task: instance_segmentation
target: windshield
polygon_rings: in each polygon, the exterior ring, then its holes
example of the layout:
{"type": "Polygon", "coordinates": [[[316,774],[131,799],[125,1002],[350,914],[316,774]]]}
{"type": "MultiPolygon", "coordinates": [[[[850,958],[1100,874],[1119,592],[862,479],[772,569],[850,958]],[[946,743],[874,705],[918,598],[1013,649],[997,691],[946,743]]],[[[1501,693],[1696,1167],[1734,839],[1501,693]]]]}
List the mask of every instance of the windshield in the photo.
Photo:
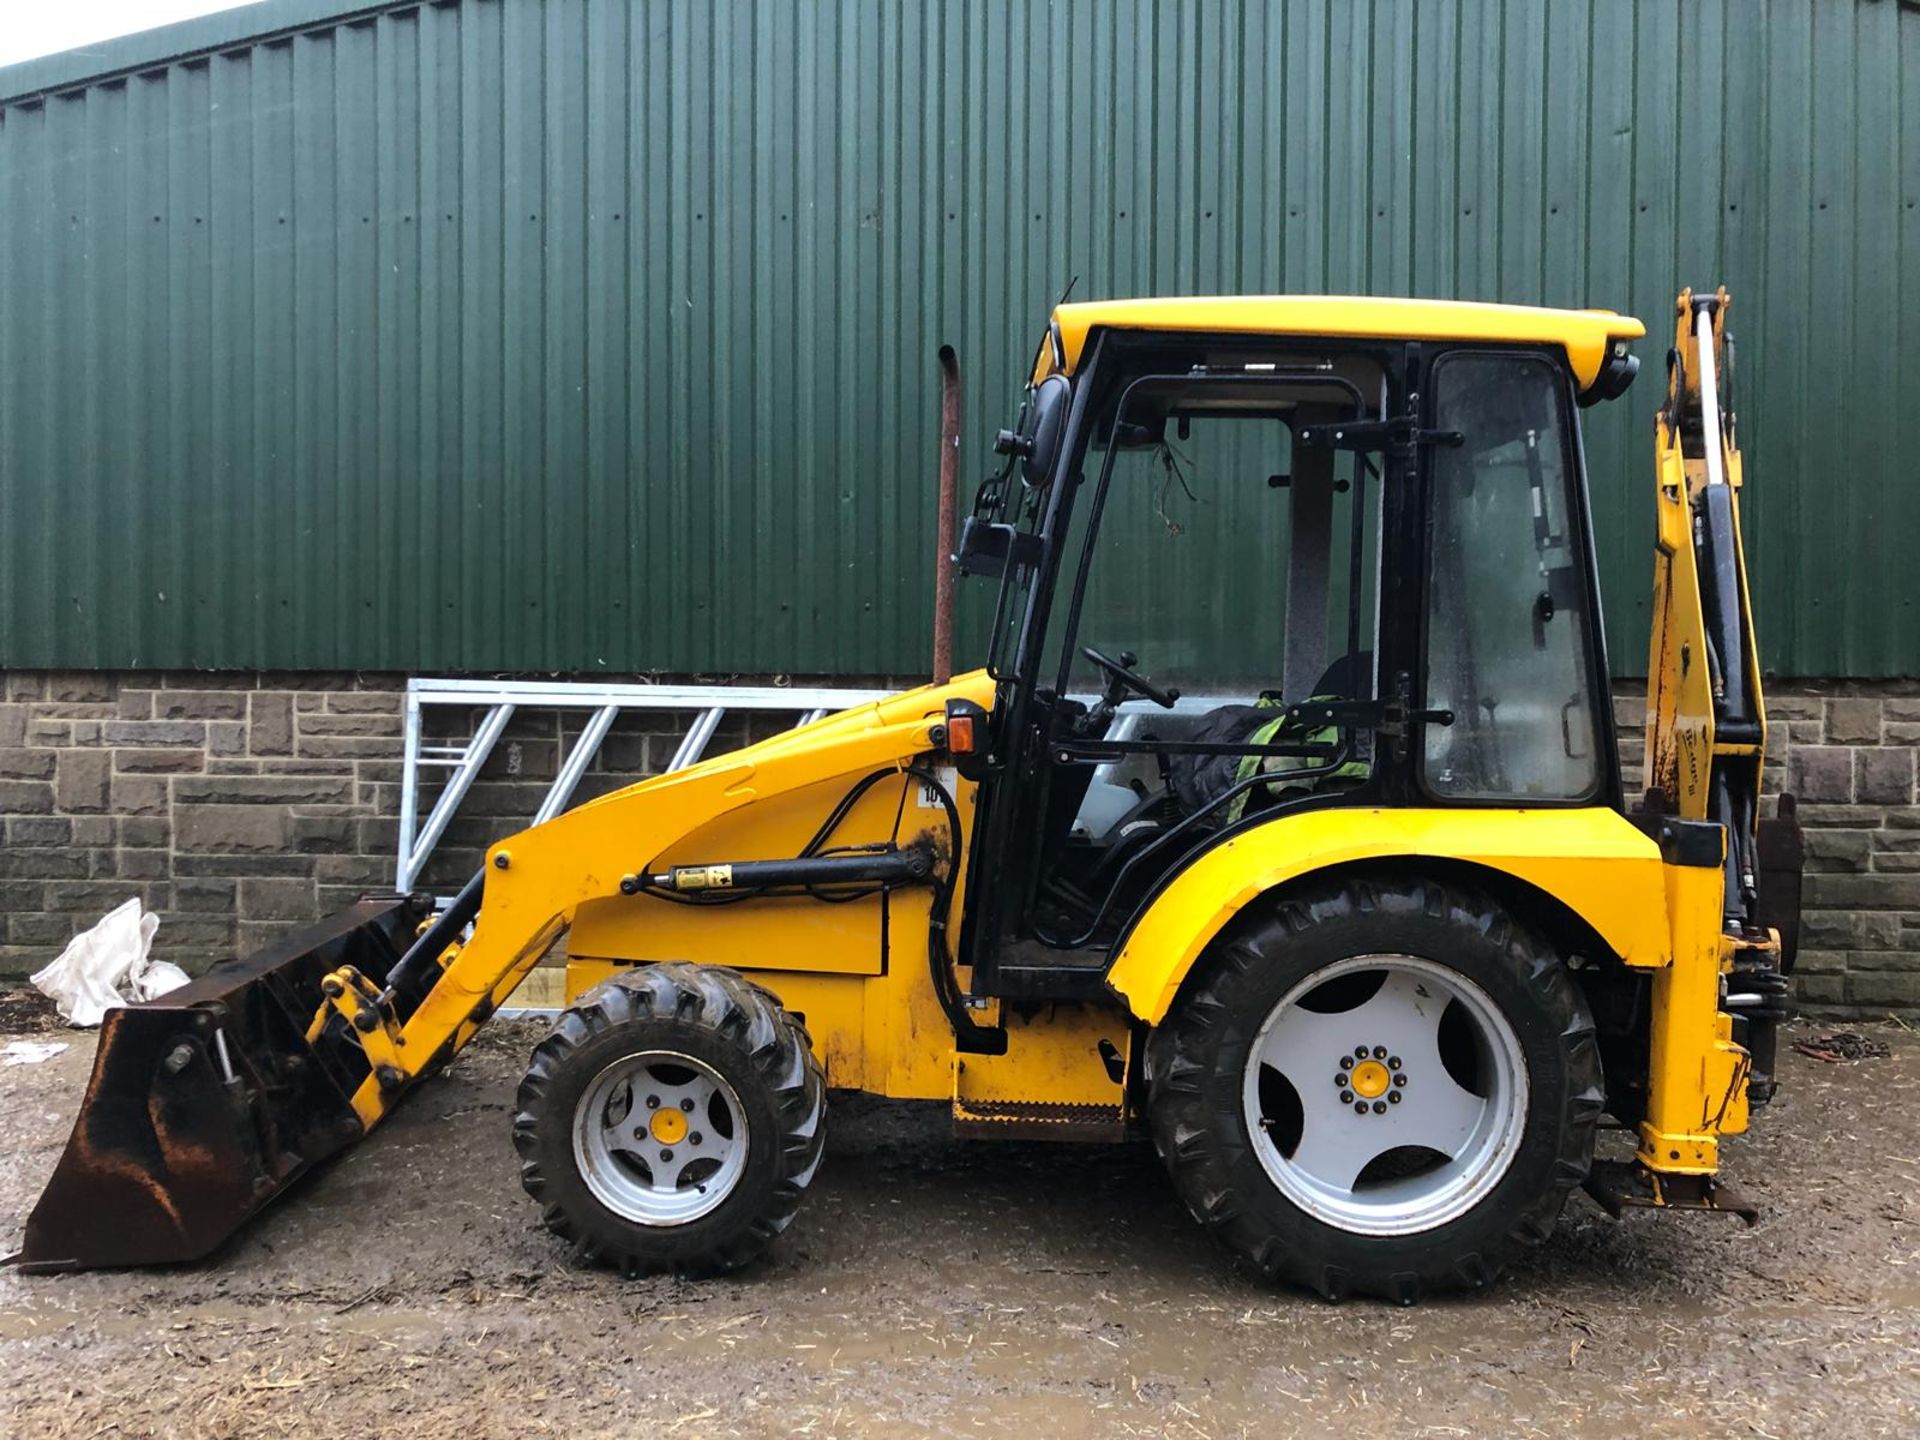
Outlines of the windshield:
{"type": "Polygon", "coordinates": [[[1134,654],[1141,672],[1191,698],[1303,700],[1321,693],[1364,699],[1372,694],[1373,571],[1378,509],[1371,472],[1353,453],[1314,443],[1314,423],[1353,417],[1364,410],[1359,389],[1321,376],[1304,379],[1233,377],[1151,379],[1135,383],[1094,440],[1105,474],[1101,490],[1078,501],[1066,553],[1084,576],[1076,627],[1062,659],[1069,694],[1097,694],[1108,682],[1083,649],[1134,654]]]}

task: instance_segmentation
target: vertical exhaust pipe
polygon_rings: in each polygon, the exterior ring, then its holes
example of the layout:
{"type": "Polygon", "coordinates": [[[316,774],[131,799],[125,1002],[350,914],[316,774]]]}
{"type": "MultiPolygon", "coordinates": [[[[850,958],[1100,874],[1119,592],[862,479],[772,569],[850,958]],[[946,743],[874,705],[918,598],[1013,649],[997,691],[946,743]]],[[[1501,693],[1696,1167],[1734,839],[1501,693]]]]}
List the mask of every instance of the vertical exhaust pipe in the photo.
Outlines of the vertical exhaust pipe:
{"type": "Polygon", "coordinates": [[[962,410],[962,386],[956,351],[951,345],[942,345],[938,352],[941,382],[941,414],[936,537],[936,559],[934,568],[933,683],[944,684],[952,675],[953,575],[952,556],[956,542],[957,478],[962,410]]]}

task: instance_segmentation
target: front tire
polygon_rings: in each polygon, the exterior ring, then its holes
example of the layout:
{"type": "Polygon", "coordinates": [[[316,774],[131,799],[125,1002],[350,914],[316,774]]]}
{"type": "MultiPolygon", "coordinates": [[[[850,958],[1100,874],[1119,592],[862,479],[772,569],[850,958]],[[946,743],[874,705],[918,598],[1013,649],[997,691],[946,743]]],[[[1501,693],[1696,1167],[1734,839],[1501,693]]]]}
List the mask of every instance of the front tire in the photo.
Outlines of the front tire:
{"type": "Polygon", "coordinates": [[[637,969],[601,984],[564,1013],[534,1052],[515,1105],[514,1136],[524,1187],[542,1206],[547,1227],[572,1243],[577,1260],[609,1264],[632,1274],[666,1270],[693,1276],[726,1273],[752,1262],[789,1225],[820,1162],[825,1136],[825,1084],[805,1030],[774,996],[729,969],[666,962],[637,969]]]}
{"type": "Polygon", "coordinates": [[[1331,1298],[1361,1292],[1410,1304],[1430,1290],[1482,1287],[1522,1250],[1548,1237],[1568,1193],[1587,1174],[1604,1094],[1592,1020],[1577,986],[1552,948],[1487,897],[1467,888],[1386,878],[1354,877],[1289,895],[1211,949],[1148,1047],[1149,1112],[1152,1135],[1186,1205],[1243,1264],[1264,1278],[1304,1284],[1331,1298]]]}

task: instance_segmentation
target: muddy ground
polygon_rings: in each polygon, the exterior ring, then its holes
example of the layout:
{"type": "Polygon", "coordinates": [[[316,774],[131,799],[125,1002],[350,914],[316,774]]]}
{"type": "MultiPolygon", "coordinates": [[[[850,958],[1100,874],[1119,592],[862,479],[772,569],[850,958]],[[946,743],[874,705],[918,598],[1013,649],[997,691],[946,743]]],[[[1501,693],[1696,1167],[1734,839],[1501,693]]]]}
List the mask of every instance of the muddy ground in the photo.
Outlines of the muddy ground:
{"type": "MultiPolygon", "coordinates": [[[[1920,1430],[1920,1037],[1890,1030],[1891,1058],[1832,1064],[1788,1054],[1783,1097],[1731,1154],[1731,1169],[1768,1214],[1756,1231],[1719,1217],[1634,1216],[1617,1224],[1577,1196],[1550,1245],[1491,1293],[1404,1309],[1268,1291],[1233,1275],[1180,1209],[1150,1150],[990,1145],[945,1139],[938,1114],[899,1106],[836,1110],[830,1159],[796,1225],[759,1270],[729,1282],[630,1281],[571,1267],[517,1186],[506,1110],[537,1026],[497,1021],[449,1073],[425,1086],[387,1128],[293,1193],[208,1265],[159,1271],[30,1278],[0,1270],[0,1431],[12,1436],[183,1435],[803,1435],[1228,1436],[1252,1433],[1360,1436],[1905,1436],[1920,1430]]],[[[70,1050],[40,1064],[0,1064],[0,1251],[17,1246],[22,1220],[64,1142],[88,1069],[91,1037],[47,1031],[16,1012],[0,1039],[70,1040],[70,1050]]]]}

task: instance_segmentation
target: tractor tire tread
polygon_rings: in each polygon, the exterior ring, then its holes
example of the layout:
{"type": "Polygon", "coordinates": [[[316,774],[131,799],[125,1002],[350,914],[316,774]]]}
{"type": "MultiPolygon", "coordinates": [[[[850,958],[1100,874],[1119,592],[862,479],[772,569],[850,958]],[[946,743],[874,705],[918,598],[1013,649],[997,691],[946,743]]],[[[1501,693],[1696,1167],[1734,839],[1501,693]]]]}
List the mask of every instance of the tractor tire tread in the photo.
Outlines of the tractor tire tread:
{"type": "Polygon", "coordinates": [[[1239,1268],[1261,1281],[1297,1283],[1334,1302],[1359,1293],[1409,1305],[1436,1291],[1481,1289],[1493,1282],[1515,1257],[1549,1238],[1569,1194],[1586,1180],[1605,1094],[1595,1028],[1577,984],[1553,950],[1490,898],[1465,886],[1430,881],[1413,883],[1361,874],[1287,896],[1202,957],[1169,1018],[1148,1038],[1149,1123],[1155,1144],[1187,1209],[1227,1248],[1239,1268]],[[1240,1203],[1226,1155],[1243,1137],[1218,1138],[1206,1093],[1214,1034],[1222,1017],[1231,1013],[1233,978],[1246,976],[1261,964],[1263,952],[1297,941],[1328,921],[1383,912],[1418,912],[1437,922],[1471,925],[1500,948],[1558,1034],[1570,1084],[1557,1126],[1556,1149],[1539,1192],[1509,1212],[1496,1242],[1453,1253],[1438,1247],[1413,1267],[1391,1262],[1374,1271],[1288,1248],[1272,1234],[1254,1206],[1240,1203]]]}
{"type": "Polygon", "coordinates": [[[597,985],[559,1017],[549,1034],[535,1047],[516,1099],[512,1130],[524,1189],[539,1204],[545,1227],[566,1242],[578,1263],[607,1265],[629,1276],[666,1270],[689,1279],[729,1273],[754,1262],[791,1223],[824,1155],[826,1085],[805,1027],[772,993],[729,968],[665,961],[636,968],[597,985]],[[557,1184],[541,1152],[549,1126],[571,1126],[571,1116],[555,1114],[550,1098],[561,1075],[588,1044],[615,1029],[652,1021],[669,1021],[704,1032],[738,1049],[772,1103],[778,1164],[755,1212],[746,1221],[679,1253],[671,1253],[670,1231],[660,1231],[645,1248],[632,1242],[628,1228],[602,1211],[578,1184],[557,1184]]]}

